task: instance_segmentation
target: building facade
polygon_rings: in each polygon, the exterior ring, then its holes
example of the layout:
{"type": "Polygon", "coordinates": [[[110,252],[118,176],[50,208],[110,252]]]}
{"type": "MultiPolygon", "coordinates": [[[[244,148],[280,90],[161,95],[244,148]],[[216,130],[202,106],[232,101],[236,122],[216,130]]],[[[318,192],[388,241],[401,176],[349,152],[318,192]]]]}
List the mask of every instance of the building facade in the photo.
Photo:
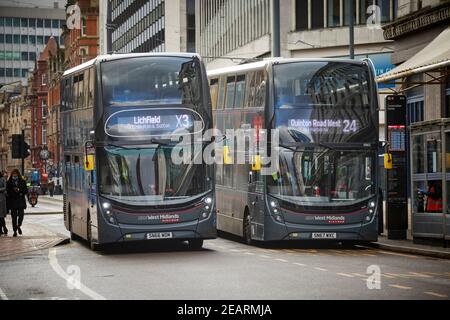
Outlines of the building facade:
{"type": "MultiPolygon", "coordinates": [[[[17,93],[9,97],[7,104],[8,114],[8,122],[7,147],[7,164],[6,169],[10,172],[14,169],[21,169],[21,159],[12,159],[12,135],[24,133],[25,141],[30,145],[31,137],[31,120],[30,95],[29,86],[19,85],[17,93]]],[[[30,175],[32,167],[31,157],[27,157],[24,162],[24,166],[25,172],[21,173],[25,175],[30,175]]]]}
{"type": "Polygon", "coordinates": [[[79,6],[81,15],[80,18],[80,28],[74,27],[69,29],[66,24],[64,28],[63,34],[65,50],[65,64],[66,68],[72,68],[96,57],[99,53],[99,29],[98,25],[99,13],[99,0],[80,0],[76,1],[72,0],[67,0],[67,6],[76,4],[79,6]]]}
{"type": "Polygon", "coordinates": [[[409,144],[407,152],[409,169],[408,176],[408,195],[410,199],[408,220],[410,233],[418,242],[425,238],[450,242],[450,45],[450,0],[432,0],[414,1],[398,0],[397,19],[384,27],[384,38],[393,42],[394,52],[391,59],[397,67],[382,77],[380,81],[394,83],[396,92],[406,96],[409,127],[407,132],[409,144]]]}
{"type": "Polygon", "coordinates": [[[50,1],[46,0],[38,1],[34,0],[30,0],[25,2],[0,1],[0,84],[7,84],[16,81],[21,81],[26,84],[29,71],[33,68],[36,59],[45,46],[50,37],[54,36],[57,41],[62,43],[61,34],[61,26],[65,24],[65,14],[64,5],[65,1],[61,0],[50,1]]]}
{"type": "Polygon", "coordinates": [[[41,150],[47,147],[47,129],[48,107],[48,66],[47,62],[49,58],[49,53],[50,51],[54,52],[55,49],[52,45],[53,41],[49,41],[50,45],[47,45],[39,56],[34,70],[31,77],[31,94],[30,101],[32,122],[31,120],[31,159],[33,168],[43,173],[45,172],[45,162],[41,160],[39,155],[41,150]]]}
{"type": "Polygon", "coordinates": [[[62,148],[60,141],[60,82],[64,69],[64,50],[61,49],[55,39],[51,38],[47,46],[49,46],[47,62],[47,80],[48,90],[47,103],[48,107],[47,130],[47,145],[50,155],[46,170],[50,176],[60,176],[62,148]]]}
{"type": "MultiPolygon", "coordinates": [[[[119,53],[156,52],[195,52],[195,0],[184,0],[176,1],[154,0],[149,1],[139,0],[127,0],[123,1],[115,0],[110,0],[109,4],[111,12],[111,17],[114,28],[112,32],[112,50],[119,53]]],[[[102,53],[106,53],[106,43],[101,39],[102,47],[102,53]]],[[[105,23],[106,18],[104,15],[102,19],[105,23]]],[[[102,33],[103,37],[107,35],[102,33]]]]}

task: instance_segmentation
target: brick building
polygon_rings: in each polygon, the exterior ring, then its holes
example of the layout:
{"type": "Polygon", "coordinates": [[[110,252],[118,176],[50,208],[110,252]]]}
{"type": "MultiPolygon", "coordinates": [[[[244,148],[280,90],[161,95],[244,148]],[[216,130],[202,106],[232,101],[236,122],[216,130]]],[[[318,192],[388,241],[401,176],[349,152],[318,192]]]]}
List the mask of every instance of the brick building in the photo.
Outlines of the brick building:
{"type": "MultiPolygon", "coordinates": [[[[66,27],[63,33],[65,50],[65,65],[67,69],[74,67],[82,63],[94,58],[98,55],[99,51],[98,19],[99,15],[99,0],[78,0],[76,2],[80,8],[81,16],[80,29],[75,28],[69,29],[66,27]]],[[[76,3],[72,0],[68,0],[67,5],[72,5],[76,3]]]]}
{"type": "Polygon", "coordinates": [[[47,64],[48,93],[47,100],[48,111],[47,124],[47,146],[50,153],[50,158],[47,164],[47,171],[54,176],[59,176],[61,154],[61,147],[59,138],[60,136],[60,81],[64,68],[64,51],[59,46],[55,38],[50,38],[49,42],[47,45],[49,49],[48,51],[47,64]]]}

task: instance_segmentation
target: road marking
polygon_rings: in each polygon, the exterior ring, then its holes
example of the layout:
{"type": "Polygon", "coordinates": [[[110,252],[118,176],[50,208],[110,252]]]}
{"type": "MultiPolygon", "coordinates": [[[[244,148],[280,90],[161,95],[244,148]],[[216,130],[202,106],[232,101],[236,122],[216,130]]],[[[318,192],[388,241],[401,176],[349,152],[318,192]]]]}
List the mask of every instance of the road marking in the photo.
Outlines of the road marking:
{"type": "Polygon", "coordinates": [[[406,257],[413,258],[418,258],[420,257],[408,254],[397,253],[381,250],[379,252],[384,254],[391,255],[406,257]]]}
{"type": "MultiPolygon", "coordinates": [[[[50,265],[57,275],[59,276],[66,281],[67,285],[69,283],[73,283],[73,278],[66,273],[63,269],[58,262],[56,254],[56,248],[51,248],[50,247],[48,256],[50,265]]],[[[106,300],[106,298],[92,290],[80,282],[78,283],[77,284],[78,288],[76,288],[85,294],[95,300],[106,300]]]]}
{"type": "Polygon", "coordinates": [[[1,288],[0,289],[0,299],[3,300],[9,300],[7,296],[1,288]]]}
{"type": "Polygon", "coordinates": [[[391,279],[397,278],[394,276],[385,274],[381,274],[381,276],[391,279]]]}
{"type": "Polygon", "coordinates": [[[444,294],[441,294],[433,292],[424,292],[425,294],[441,298],[447,298],[448,296],[444,294]]]}
{"type": "Polygon", "coordinates": [[[265,255],[259,255],[259,257],[267,259],[270,258],[269,256],[265,255]]]}
{"type": "Polygon", "coordinates": [[[414,276],[425,278],[433,278],[433,276],[424,274],[422,273],[414,272],[410,272],[410,274],[412,274],[414,276]]]}
{"type": "Polygon", "coordinates": [[[368,278],[368,276],[367,275],[363,275],[358,273],[352,273],[352,275],[357,276],[363,278],[368,278]]]}
{"type": "Polygon", "coordinates": [[[409,287],[400,285],[391,284],[388,286],[395,288],[405,290],[411,290],[412,288],[413,287],[409,287]]]}
{"type": "Polygon", "coordinates": [[[316,267],[313,269],[320,271],[324,271],[325,272],[329,270],[323,268],[317,267],[316,267]]]}
{"type": "Polygon", "coordinates": [[[350,278],[354,278],[354,276],[349,274],[343,273],[337,273],[337,275],[338,275],[350,278]]]}
{"type": "Polygon", "coordinates": [[[299,263],[295,262],[297,263],[293,263],[294,265],[301,266],[307,266],[305,264],[299,263]]]}
{"type": "Polygon", "coordinates": [[[287,263],[288,261],[284,259],[276,258],[278,259],[274,259],[277,261],[287,263]]]}
{"type": "Polygon", "coordinates": [[[250,252],[245,252],[244,254],[250,255],[254,255],[254,253],[250,252]]]}

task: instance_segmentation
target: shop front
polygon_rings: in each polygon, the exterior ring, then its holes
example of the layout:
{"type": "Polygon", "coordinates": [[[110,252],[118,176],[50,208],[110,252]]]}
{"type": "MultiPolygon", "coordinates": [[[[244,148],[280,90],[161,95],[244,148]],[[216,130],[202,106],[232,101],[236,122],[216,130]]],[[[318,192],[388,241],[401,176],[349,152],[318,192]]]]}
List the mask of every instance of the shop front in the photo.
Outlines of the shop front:
{"type": "Polygon", "coordinates": [[[411,124],[411,165],[412,233],[415,240],[429,239],[442,240],[444,243],[450,241],[450,119],[441,119],[411,124]]]}

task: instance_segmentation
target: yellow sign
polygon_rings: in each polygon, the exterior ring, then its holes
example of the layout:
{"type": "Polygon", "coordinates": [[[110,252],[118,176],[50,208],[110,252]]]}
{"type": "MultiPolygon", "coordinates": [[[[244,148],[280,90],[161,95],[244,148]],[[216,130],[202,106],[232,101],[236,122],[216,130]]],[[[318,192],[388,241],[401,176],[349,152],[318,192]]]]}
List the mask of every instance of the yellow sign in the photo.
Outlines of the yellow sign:
{"type": "Polygon", "coordinates": [[[260,171],[261,169],[261,155],[256,155],[253,157],[252,170],[255,171],[260,171]]]}
{"type": "Polygon", "coordinates": [[[86,155],[84,161],[84,169],[87,171],[93,171],[94,169],[94,155],[86,155]]]}
{"type": "Polygon", "coordinates": [[[389,170],[393,169],[392,154],[387,153],[385,154],[384,155],[384,168],[387,170],[389,170]]]}
{"type": "Polygon", "coordinates": [[[231,156],[230,155],[229,147],[228,146],[224,146],[223,149],[223,163],[227,165],[229,164],[233,164],[233,161],[231,156]]]}

